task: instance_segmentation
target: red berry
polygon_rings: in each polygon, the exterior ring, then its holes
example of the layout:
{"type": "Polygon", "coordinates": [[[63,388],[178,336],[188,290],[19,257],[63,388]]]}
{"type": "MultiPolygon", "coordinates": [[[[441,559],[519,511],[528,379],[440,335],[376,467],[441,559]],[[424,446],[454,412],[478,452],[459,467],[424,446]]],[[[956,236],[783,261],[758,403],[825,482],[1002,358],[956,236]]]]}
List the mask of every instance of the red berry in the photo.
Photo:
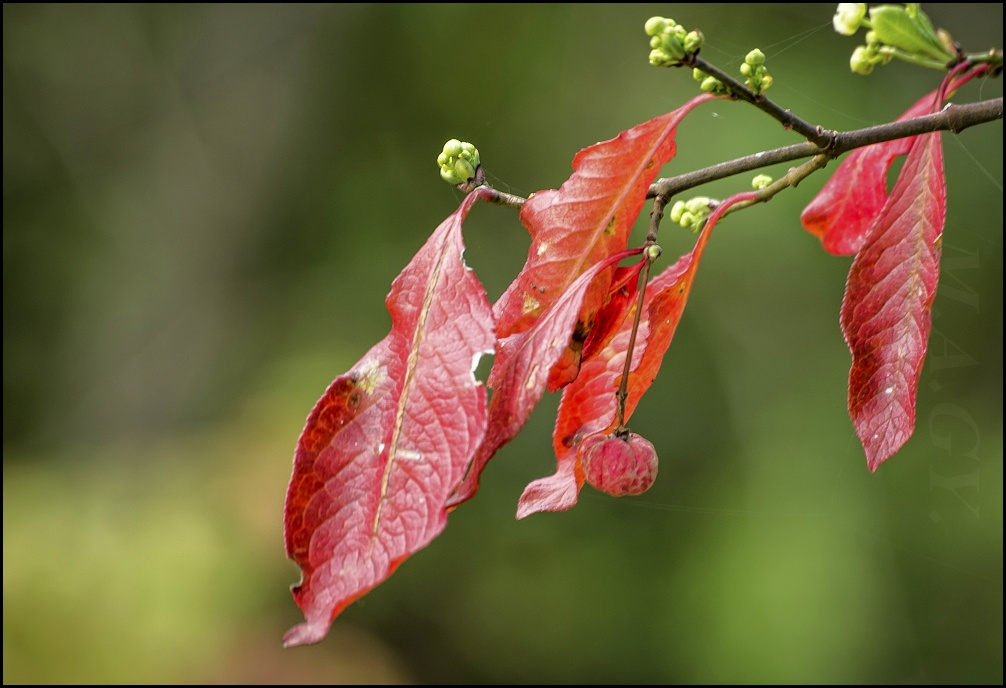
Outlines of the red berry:
{"type": "Polygon", "coordinates": [[[586,475],[586,481],[596,488],[613,496],[637,495],[644,493],[653,483],[657,473],[658,461],[655,449],[649,441],[635,433],[628,433],[625,438],[615,435],[593,434],[584,439],[578,450],[578,455],[586,475]]]}

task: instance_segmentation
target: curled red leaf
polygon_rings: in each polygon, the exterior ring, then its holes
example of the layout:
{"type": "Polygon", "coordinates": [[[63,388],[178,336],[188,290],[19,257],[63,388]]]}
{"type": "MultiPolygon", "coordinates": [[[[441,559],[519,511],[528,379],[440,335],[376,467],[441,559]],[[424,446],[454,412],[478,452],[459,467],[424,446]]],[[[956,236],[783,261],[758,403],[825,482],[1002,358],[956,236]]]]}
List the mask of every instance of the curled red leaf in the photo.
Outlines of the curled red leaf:
{"type": "Polygon", "coordinates": [[[318,642],[326,635],[333,619],[350,603],[387,578],[405,558],[427,545],[447,524],[446,499],[461,480],[474,453],[484,438],[487,420],[486,390],[472,374],[480,356],[493,351],[495,327],[483,286],[462,261],[461,221],[483,192],[476,190],[441,224],[392,285],[386,303],[392,318],[392,331],[348,372],[333,382],[311,412],[298,443],[285,508],[286,553],[302,568],[302,581],[292,589],[295,600],[305,615],[305,622],[289,630],[283,640],[287,646],[318,642]]]}

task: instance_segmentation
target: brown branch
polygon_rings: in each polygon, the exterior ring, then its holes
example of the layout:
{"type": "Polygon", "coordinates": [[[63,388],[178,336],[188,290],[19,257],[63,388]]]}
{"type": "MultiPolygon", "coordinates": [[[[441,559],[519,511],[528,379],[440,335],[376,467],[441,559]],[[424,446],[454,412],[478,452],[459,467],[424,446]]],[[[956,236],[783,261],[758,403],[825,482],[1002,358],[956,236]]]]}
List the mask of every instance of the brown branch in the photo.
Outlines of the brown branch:
{"type": "Polygon", "coordinates": [[[957,133],[972,126],[1003,119],[1003,98],[964,105],[948,105],[941,112],[910,119],[847,132],[835,133],[830,147],[819,147],[809,141],[746,156],[681,175],[657,180],[649,189],[648,198],[661,197],[668,199],[677,194],[709,182],[777,164],[824,154],[833,158],[860,147],[911,136],[938,131],[950,131],[957,133]]]}
{"type": "MultiPolygon", "coordinates": [[[[965,105],[948,105],[939,113],[847,132],[830,132],[821,146],[809,141],[753,154],[677,176],[659,179],[650,186],[647,198],[663,198],[665,203],[674,195],[709,182],[778,164],[823,154],[832,159],[860,147],[911,136],[938,131],[950,131],[957,133],[973,126],[1003,119],[1003,98],[994,99],[965,105]]],[[[526,198],[494,190],[487,201],[512,208],[521,208],[526,198]]]]}

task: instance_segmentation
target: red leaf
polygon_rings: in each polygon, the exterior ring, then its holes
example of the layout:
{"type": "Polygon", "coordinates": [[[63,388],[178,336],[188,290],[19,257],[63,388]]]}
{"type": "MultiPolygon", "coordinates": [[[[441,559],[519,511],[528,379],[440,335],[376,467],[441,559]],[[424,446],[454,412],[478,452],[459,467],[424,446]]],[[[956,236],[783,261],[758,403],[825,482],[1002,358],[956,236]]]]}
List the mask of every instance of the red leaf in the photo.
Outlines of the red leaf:
{"type": "Polygon", "coordinates": [[[498,450],[516,436],[543,395],[549,374],[567,347],[583,305],[585,295],[592,282],[599,274],[623,259],[641,253],[642,249],[638,248],[616,254],[596,264],[577,278],[529,330],[515,334],[498,342],[496,356],[489,377],[489,385],[493,390],[489,408],[489,425],[485,439],[475,455],[468,475],[448,502],[448,506],[453,507],[471,498],[477,492],[481,473],[487,463],[498,450]]]}
{"type": "MultiPolygon", "coordinates": [[[[610,433],[616,425],[616,392],[620,384],[636,308],[634,303],[627,313],[617,333],[602,350],[581,365],[579,377],[564,389],[553,434],[553,446],[557,459],[556,474],[529,483],[519,501],[517,519],[541,511],[564,511],[575,505],[585,478],[583,469],[577,460],[577,448],[586,437],[596,433],[610,433]]],[[[733,196],[720,204],[707,221],[692,251],[665,270],[647,285],[644,299],[645,309],[640,319],[627,388],[625,415],[626,423],[655,378],[684,310],[699,263],[713,228],[726,209],[735,203],[754,198],[754,192],[733,196]]]]}
{"type": "MultiPolygon", "coordinates": [[[[853,255],[862,247],[868,231],[887,200],[887,172],[897,157],[908,153],[914,138],[910,137],[859,148],[850,153],[817,195],[801,214],[801,221],[805,229],[820,239],[825,250],[834,255],[853,255]]],[[[933,111],[937,95],[936,90],[919,100],[896,121],[900,121],[928,114],[933,111]]]]}
{"type": "Polygon", "coordinates": [[[645,263],[641,261],[634,265],[618,269],[612,281],[608,300],[597,312],[583,349],[583,360],[589,359],[606,346],[617,332],[627,313],[634,305],[637,297],[639,285],[639,276],[645,263]]]}
{"type": "MultiPolygon", "coordinates": [[[[579,316],[569,345],[550,372],[547,388],[549,392],[554,392],[568,384],[576,378],[582,361],[592,356],[605,345],[615,333],[638,291],[638,277],[645,261],[641,261],[635,265],[617,269],[608,290],[608,297],[604,304],[593,313],[585,313],[586,303],[579,316]]],[[[600,276],[593,281],[592,286],[603,280],[600,276]]],[[[589,300],[589,290],[585,300],[589,300]]]]}
{"type": "Polygon", "coordinates": [[[288,646],[317,642],[326,635],[333,619],[350,603],[386,579],[405,558],[427,545],[446,526],[445,500],[461,480],[474,453],[484,438],[487,420],[486,391],[472,373],[480,355],[492,352],[495,339],[491,309],[482,286],[462,260],[461,222],[482,191],[475,191],[443,222],[394,282],[386,301],[393,322],[390,334],[373,348],[349,372],[334,381],[311,412],[297,446],[285,510],[286,553],[302,568],[302,582],[292,590],[306,621],[287,632],[283,642],[288,646]]]}
{"type": "MultiPolygon", "coordinates": [[[[657,176],[662,166],[675,155],[674,131],[683,117],[699,104],[712,98],[706,94],[693,99],[680,108],[621,133],[616,138],[582,149],[573,160],[574,174],[558,189],[535,193],[522,207],[521,220],[530,230],[532,241],[525,267],[493,307],[500,339],[528,329],[565,290],[574,279],[596,263],[624,249],[631,229],[643,205],[649,186],[657,176]]],[[[607,290],[600,290],[598,305],[605,295],[607,290]]]]}
{"type": "Polygon", "coordinates": [[[941,241],[945,217],[945,181],[939,133],[917,136],[889,199],[867,236],[867,243],[854,259],[849,275],[841,313],[842,330],[854,358],[849,378],[849,412],[866,452],[871,472],[900,449],[914,431],[916,395],[931,325],[931,308],[938,282],[941,241]]]}

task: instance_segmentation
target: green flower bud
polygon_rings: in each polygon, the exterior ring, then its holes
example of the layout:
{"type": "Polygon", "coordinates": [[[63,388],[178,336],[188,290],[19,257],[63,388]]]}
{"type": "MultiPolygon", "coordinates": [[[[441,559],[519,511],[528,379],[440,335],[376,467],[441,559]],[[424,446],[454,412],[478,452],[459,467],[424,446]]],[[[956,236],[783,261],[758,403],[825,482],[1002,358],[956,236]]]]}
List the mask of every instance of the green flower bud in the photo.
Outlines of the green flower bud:
{"type": "Polygon", "coordinates": [[[662,17],[654,16],[647,20],[644,27],[646,35],[656,36],[662,32],[668,20],[662,17]]]}
{"type": "Polygon", "coordinates": [[[854,35],[860,26],[862,21],[866,14],[867,8],[867,3],[839,3],[836,13],[833,18],[833,26],[836,32],[840,34],[849,36],[854,35]]]}
{"type": "Polygon", "coordinates": [[[698,53],[704,42],[704,36],[700,31],[694,30],[687,33],[683,42],[683,46],[686,53],[691,54],[698,53]]]}
{"type": "Polygon", "coordinates": [[[859,46],[854,51],[850,60],[850,67],[853,72],[864,75],[870,74],[874,68],[874,63],[869,57],[866,46],[859,46]]]}
{"type": "Polygon", "coordinates": [[[459,156],[464,159],[469,161],[472,165],[477,167],[480,163],[480,159],[478,151],[473,144],[466,142],[462,143],[462,150],[459,156]]]}
{"type": "Polygon", "coordinates": [[[697,82],[702,82],[707,76],[707,74],[697,67],[693,69],[693,79],[697,82]]]}
{"type": "Polygon", "coordinates": [[[649,63],[655,66],[672,66],[678,62],[667,53],[660,49],[654,49],[649,53],[649,63]]]}
{"type": "Polygon", "coordinates": [[[722,83],[714,77],[710,76],[703,80],[700,87],[702,91],[718,95],[723,93],[725,90],[722,83]]]}
{"type": "Polygon", "coordinates": [[[755,66],[764,64],[766,58],[763,52],[756,48],[748,53],[745,59],[745,64],[755,66]]]}
{"type": "Polygon", "coordinates": [[[441,177],[447,182],[453,185],[466,183],[475,176],[476,169],[480,164],[480,159],[478,151],[471,143],[460,141],[456,139],[452,139],[445,143],[443,152],[439,154],[437,160],[441,177]]]}
{"type": "Polygon", "coordinates": [[[651,262],[655,260],[660,256],[662,251],[660,246],[656,244],[651,244],[646,247],[645,251],[645,255],[647,259],[651,262]]]}
{"type": "Polygon", "coordinates": [[[740,71],[742,75],[746,76],[750,76],[753,72],[751,65],[747,63],[743,63],[740,67],[740,71]]]}
{"type": "Polygon", "coordinates": [[[666,33],[661,36],[661,49],[677,62],[684,57],[684,50],[678,38],[671,33],[666,33]]]}
{"type": "Polygon", "coordinates": [[[760,174],[755,176],[752,180],[752,188],[755,190],[760,190],[765,188],[772,184],[773,180],[769,175],[760,174]]]}
{"type": "Polygon", "coordinates": [[[462,158],[458,158],[455,162],[454,167],[454,177],[460,179],[459,183],[463,183],[474,177],[475,173],[475,169],[470,162],[462,158]]]}
{"type": "Polygon", "coordinates": [[[702,34],[697,31],[688,32],[681,26],[671,19],[659,17],[651,17],[646,23],[644,27],[646,34],[651,36],[650,43],[651,51],[649,55],[649,63],[659,66],[674,66],[680,64],[688,55],[693,54],[701,47],[703,41],[702,34]]]}
{"type": "Polygon", "coordinates": [[[937,30],[937,37],[944,50],[952,54],[957,52],[958,48],[951,34],[944,29],[942,28],[937,30]]]}
{"type": "Polygon", "coordinates": [[[685,205],[689,212],[697,215],[709,212],[709,205],[711,200],[709,197],[699,196],[688,200],[685,205]]]}
{"type": "Polygon", "coordinates": [[[685,203],[682,201],[677,201],[672,207],[670,214],[670,219],[676,223],[680,223],[682,215],[685,210],[685,203]]]}
{"type": "Polygon", "coordinates": [[[708,197],[698,196],[684,201],[677,201],[673,206],[669,215],[670,219],[684,228],[697,232],[701,229],[706,219],[710,215],[711,207],[716,201],[708,197]]]}
{"type": "Polygon", "coordinates": [[[451,139],[444,144],[443,154],[450,158],[456,157],[463,151],[463,143],[457,139],[451,139]]]}

